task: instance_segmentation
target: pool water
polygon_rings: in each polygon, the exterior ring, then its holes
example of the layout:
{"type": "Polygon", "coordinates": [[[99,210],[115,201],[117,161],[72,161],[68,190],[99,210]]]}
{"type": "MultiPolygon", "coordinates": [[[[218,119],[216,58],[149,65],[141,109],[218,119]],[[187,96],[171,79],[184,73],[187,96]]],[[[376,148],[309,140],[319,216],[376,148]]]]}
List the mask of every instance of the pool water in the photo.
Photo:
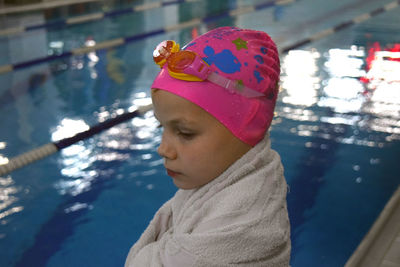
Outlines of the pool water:
{"type": "MultiPolygon", "coordinates": [[[[394,48],[399,43],[400,8],[396,7],[366,20],[282,54],[282,86],[271,131],[272,146],[281,155],[289,188],[288,205],[292,231],[292,251],[291,266],[343,266],[369,229],[399,183],[400,129],[400,62],[394,48]]],[[[16,35],[0,36],[0,65],[15,64],[118,38],[152,32],[163,27],[170,27],[195,18],[205,19],[201,24],[147,36],[114,48],[47,61],[0,75],[0,163],[5,163],[8,159],[47,143],[65,138],[140,105],[149,103],[149,87],[158,70],[151,58],[153,47],[164,39],[174,39],[181,43],[187,43],[192,37],[219,26],[228,25],[267,31],[281,48],[288,47],[311,35],[376,9],[393,1],[325,1],[299,0],[238,15],[228,12],[236,7],[269,3],[265,1],[197,1],[190,3],[180,1],[138,12],[65,27],[44,27],[16,35]]],[[[161,139],[161,132],[151,111],[135,118],[64,149],[56,154],[0,177],[0,266],[122,266],[130,247],[139,237],[158,208],[175,193],[176,189],[164,170],[156,149],[161,139]]],[[[65,8],[3,16],[0,25],[4,26],[48,23],[56,20],[98,11],[115,10],[156,1],[121,1],[107,6],[99,4],[82,5],[82,9],[65,8]]]]}

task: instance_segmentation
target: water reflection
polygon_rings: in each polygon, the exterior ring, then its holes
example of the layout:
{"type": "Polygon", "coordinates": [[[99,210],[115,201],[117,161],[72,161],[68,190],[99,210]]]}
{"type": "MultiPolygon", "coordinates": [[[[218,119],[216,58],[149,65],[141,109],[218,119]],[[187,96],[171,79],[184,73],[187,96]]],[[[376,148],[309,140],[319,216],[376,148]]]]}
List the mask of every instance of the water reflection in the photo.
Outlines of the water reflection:
{"type": "Polygon", "coordinates": [[[323,89],[324,96],[319,99],[318,105],[322,107],[328,107],[332,108],[336,112],[340,113],[355,112],[359,112],[362,106],[366,99],[361,93],[362,93],[364,89],[362,83],[358,79],[345,77],[335,77],[329,79],[326,86],[323,89]]]}
{"type": "Polygon", "coordinates": [[[319,117],[311,110],[292,107],[291,107],[285,106],[287,107],[283,107],[280,111],[278,108],[277,113],[278,116],[293,120],[300,121],[311,121],[309,122],[318,121],[319,117]]]}
{"type": "Polygon", "coordinates": [[[353,46],[349,49],[330,49],[326,56],[327,59],[324,65],[330,77],[327,80],[323,89],[323,95],[318,102],[318,105],[322,107],[329,107],[336,113],[332,120],[327,120],[325,117],[324,121],[330,123],[340,121],[342,118],[341,114],[353,112],[356,113],[360,112],[366,99],[363,94],[364,88],[358,77],[365,75],[363,68],[364,63],[363,59],[364,55],[364,49],[353,46]],[[339,120],[334,120],[338,116],[339,120]]]}
{"type": "MultiPolygon", "coordinates": [[[[3,225],[7,224],[7,217],[12,214],[17,213],[23,210],[23,206],[12,206],[17,202],[18,198],[16,196],[20,190],[16,187],[13,179],[9,175],[5,177],[0,177],[0,224],[3,225]]],[[[0,154],[0,165],[5,164],[9,162],[8,158],[0,154]]],[[[5,149],[8,143],[5,142],[0,142],[0,149],[5,149]]],[[[0,233],[0,239],[4,238],[7,235],[0,233]]]]}
{"type": "MultiPolygon", "coordinates": [[[[162,161],[154,157],[154,151],[158,141],[158,124],[151,110],[142,116],[133,118],[130,122],[120,124],[95,136],[91,139],[85,140],[66,148],[61,151],[61,155],[60,164],[62,165],[61,174],[65,177],[56,183],[56,187],[60,194],[70,194],[74,196],[90,190],[94,184],[105,177],[111,176],[118,171],[118,165],[123,162],[128,165],[147,166],[149,168],[130,173],[131,178],[138,176],[142,177],[155,174],[157,171],[154,167],[162,165],[162,161]],[[136,154],[135,151],[144,151],[136,154]]],[[[54,141],[71,136],[79,132],[89,129],[89,125],[82,120],[75,120],[66,118],[61,121],[52,134],[52,140],[54,141]]],[[[101,108],[99,112],[94,113],[98,122],[103,122],[108,119],[113,118],[125,112],[117,102],[111,109],[101,108]]],[[[148,104],[152,100],[145,94],[136,94],[132,106],[127,109],[131,110],[144,103],[148,104]]]]}
{"type": "Polygon", "coordinates": [[[8,163],[9,161],[9,159],[3,155],[1,153],[0,155],[0,165],[3,165],[8,163]]]}
{"type": "Polygon", "coordinates": [[[74,136],[77,133],[85,131],[89,129],[89,125],[88,125],[82,120],[75,120],[67,118],[64,118],[52,133],[51,135],[51,139],[54,143],[54,141],[58,141],[65,138],[74,136]]]}
{"type": "Polygon", "coordinates": [[[329,60],[325,62],[324,66],[325,66],[329,74],[333,77],[353,77],[357,78],[365,75],[365,70],[363,69],[365,53],[364,49],[361,47],[351,46],[351,49],[339,49],[337,48],[329,50],[326,56],[329,60]]]}
{"type": "MultiPolygon", "coordinates": [[[[11,176],[6,176],[8,177],[0,177],[0,223],[3,225],[7,224],[7,217],[15,213],[17,213],[23,210],[25,208],[22,206],[12,206],[19,200],[16,196],[16,194],[20,191],[15,185],[15,183],[11,176]]],[[[6,235],[0,235],[0,239],[6,235]]]]}
{"type": "Polygon", "coordinates": [[[69,213],[77,211],[83,209],[91,209],[94,207],[91,205],[89,205],[85,203],[75,202],[77,203],[75,203],[69,207],[64,209],[65,214],[66,213],[69,213]]]}
{"type": "MultiPolygon", "coordinates": [[[[367,54],[365,48],[353,46],[348,49],[331,49],[321,57],[320,53],[316,50],[308,51],[291,51],[283,60],[282,91],[282,102],[288,105],[276,110],[279,116],[291,120],[312,122],[318,121],[332,125],[347,125],[355,128],[352,136],[336,136],[335,140],[341,143],[368,146],[382,146],[385,141],[400,140],[400,81],[399,77],[400,69],[400,51],[383,51],[375,44],[373,49],[369,49],[367,54]],[[360,135],[360,132],[370,131],[374,131],[368,136],[360,135]],[[326,113],[321,115],[321,110],[317,110],[315,106],[325,109],[326,113]],[[316,60],[323,60],[322,64],[316,64],[316,60]],[[298,108],[305,105],[306,109],[298,108]],[[379,133],[386,134],[383,138],[379,133]],[[317,65],[324,68],[319,70],[317,65]],[[328,77],[322,80],[324,76],[328,77]]],[[[332,136],[320,135],[319,129],[311,127],[306,129],[304,124],[289,131],[300,136],[317,136],[328,139],[332,136]]]]}
{"type": "Polygon", "coordinates": [[[284,96],[282,99],[282,103],[289,103],[295,105],[299,105],[310,106],[316,103],[317,99],[317,91],[320,86],[319,84],[320,80],[316,75],[318,68],[315,61],[321,56],[317,51],[308,51],[294,50],[289,52],[283,61],[282,67],[285,73],[282,77],[282,86],[284,89],[284,96]]]}
{"type": "Polygon", "coordinates": [[[369,125],[372,130],[380,132],[392,134],[386,138],[386,141],[399,140],[400,138],[400,80],[399,76],[400,70],[400,46],[398,43],[391,48],[386,48],[386,51],[380,50],[380,46],[375,44],[369,51],[369,54],[367,60],[367,72],[364,80],[368,91],[369,101],[368,105],[365,106],[363,110],[375,116],[369,125]]]}

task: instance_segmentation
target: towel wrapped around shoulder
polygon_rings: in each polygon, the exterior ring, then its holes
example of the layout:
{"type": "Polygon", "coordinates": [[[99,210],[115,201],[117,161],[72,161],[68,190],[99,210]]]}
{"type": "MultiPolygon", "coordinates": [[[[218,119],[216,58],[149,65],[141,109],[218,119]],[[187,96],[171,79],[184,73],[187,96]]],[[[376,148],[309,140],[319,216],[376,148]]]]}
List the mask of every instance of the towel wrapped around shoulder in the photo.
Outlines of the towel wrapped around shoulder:
{"type": "Polygon", "coordinates": [[[271,148],[268,134],[264,139],[233,164],[222,174],[207,184],[199,188],[191,190],[178,190],[175,196],[160,208],[148,227],[130,251],[126,260],[125,267],[131,267],[164,266],[168,267],[193,266],[239,266],[264,267],[271,266],[275,267],[289,266],[291,245],[290,240],[290,226],[287,213],[286,200],[287,185],[283,175],[283,169],[279,155],[271,148]]]}

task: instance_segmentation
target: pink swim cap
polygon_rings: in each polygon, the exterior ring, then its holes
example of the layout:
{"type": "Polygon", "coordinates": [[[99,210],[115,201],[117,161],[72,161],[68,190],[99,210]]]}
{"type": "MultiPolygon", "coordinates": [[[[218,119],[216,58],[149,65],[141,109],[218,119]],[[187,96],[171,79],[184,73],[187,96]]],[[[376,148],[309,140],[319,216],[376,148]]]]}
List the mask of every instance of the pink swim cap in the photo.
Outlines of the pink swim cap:
{"type": "Polygon", "coordinates": [[[184,98],[199,106],[212,115],[234,134],[238,138],[249,145],[254,146],[264,138],[265,134],[271,123],[278,92],[278,86],[280,71],[280,62],[276,46],[268,34],[260,31],[241,29],[233,27],[222,27],[210,31],[193,40],[183,48],[197,53],[210,66],[211,70],[225,77],[235,81],[239,81],[248,87],[264,94],[266,96],[254,98],[248,98],[240,94],[233,93],[226,89],[207,80],[199,82],[185,81],[173,78],[169,75],[166,63],[150,87],[167,91],[184,98]]]}

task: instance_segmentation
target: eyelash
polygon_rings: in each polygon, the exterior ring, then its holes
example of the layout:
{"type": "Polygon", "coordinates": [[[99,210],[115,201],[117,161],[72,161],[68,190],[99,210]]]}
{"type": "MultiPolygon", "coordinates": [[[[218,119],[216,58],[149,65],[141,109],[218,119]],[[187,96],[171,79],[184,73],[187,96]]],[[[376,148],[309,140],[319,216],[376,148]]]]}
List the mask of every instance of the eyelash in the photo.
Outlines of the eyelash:
{"type": "Polygon", "coordinates": [[[178,135],[187,140],[193,139],[192,138],[196,135],[193,133],[188,133],[180,131],[178,131],[178,135]]]}
{"type": "MultiPolygon", "coordinates": [[[[177,130],[176,132],[178,136],[179,136],[187,140],[188,140],[192,139],[195,135],[195,133],[188,132],[184,132],[180,130],[177,130]]],[[[157,128],[162,128],[164,127],[160,124],[158,124],[157,128]]]]}

